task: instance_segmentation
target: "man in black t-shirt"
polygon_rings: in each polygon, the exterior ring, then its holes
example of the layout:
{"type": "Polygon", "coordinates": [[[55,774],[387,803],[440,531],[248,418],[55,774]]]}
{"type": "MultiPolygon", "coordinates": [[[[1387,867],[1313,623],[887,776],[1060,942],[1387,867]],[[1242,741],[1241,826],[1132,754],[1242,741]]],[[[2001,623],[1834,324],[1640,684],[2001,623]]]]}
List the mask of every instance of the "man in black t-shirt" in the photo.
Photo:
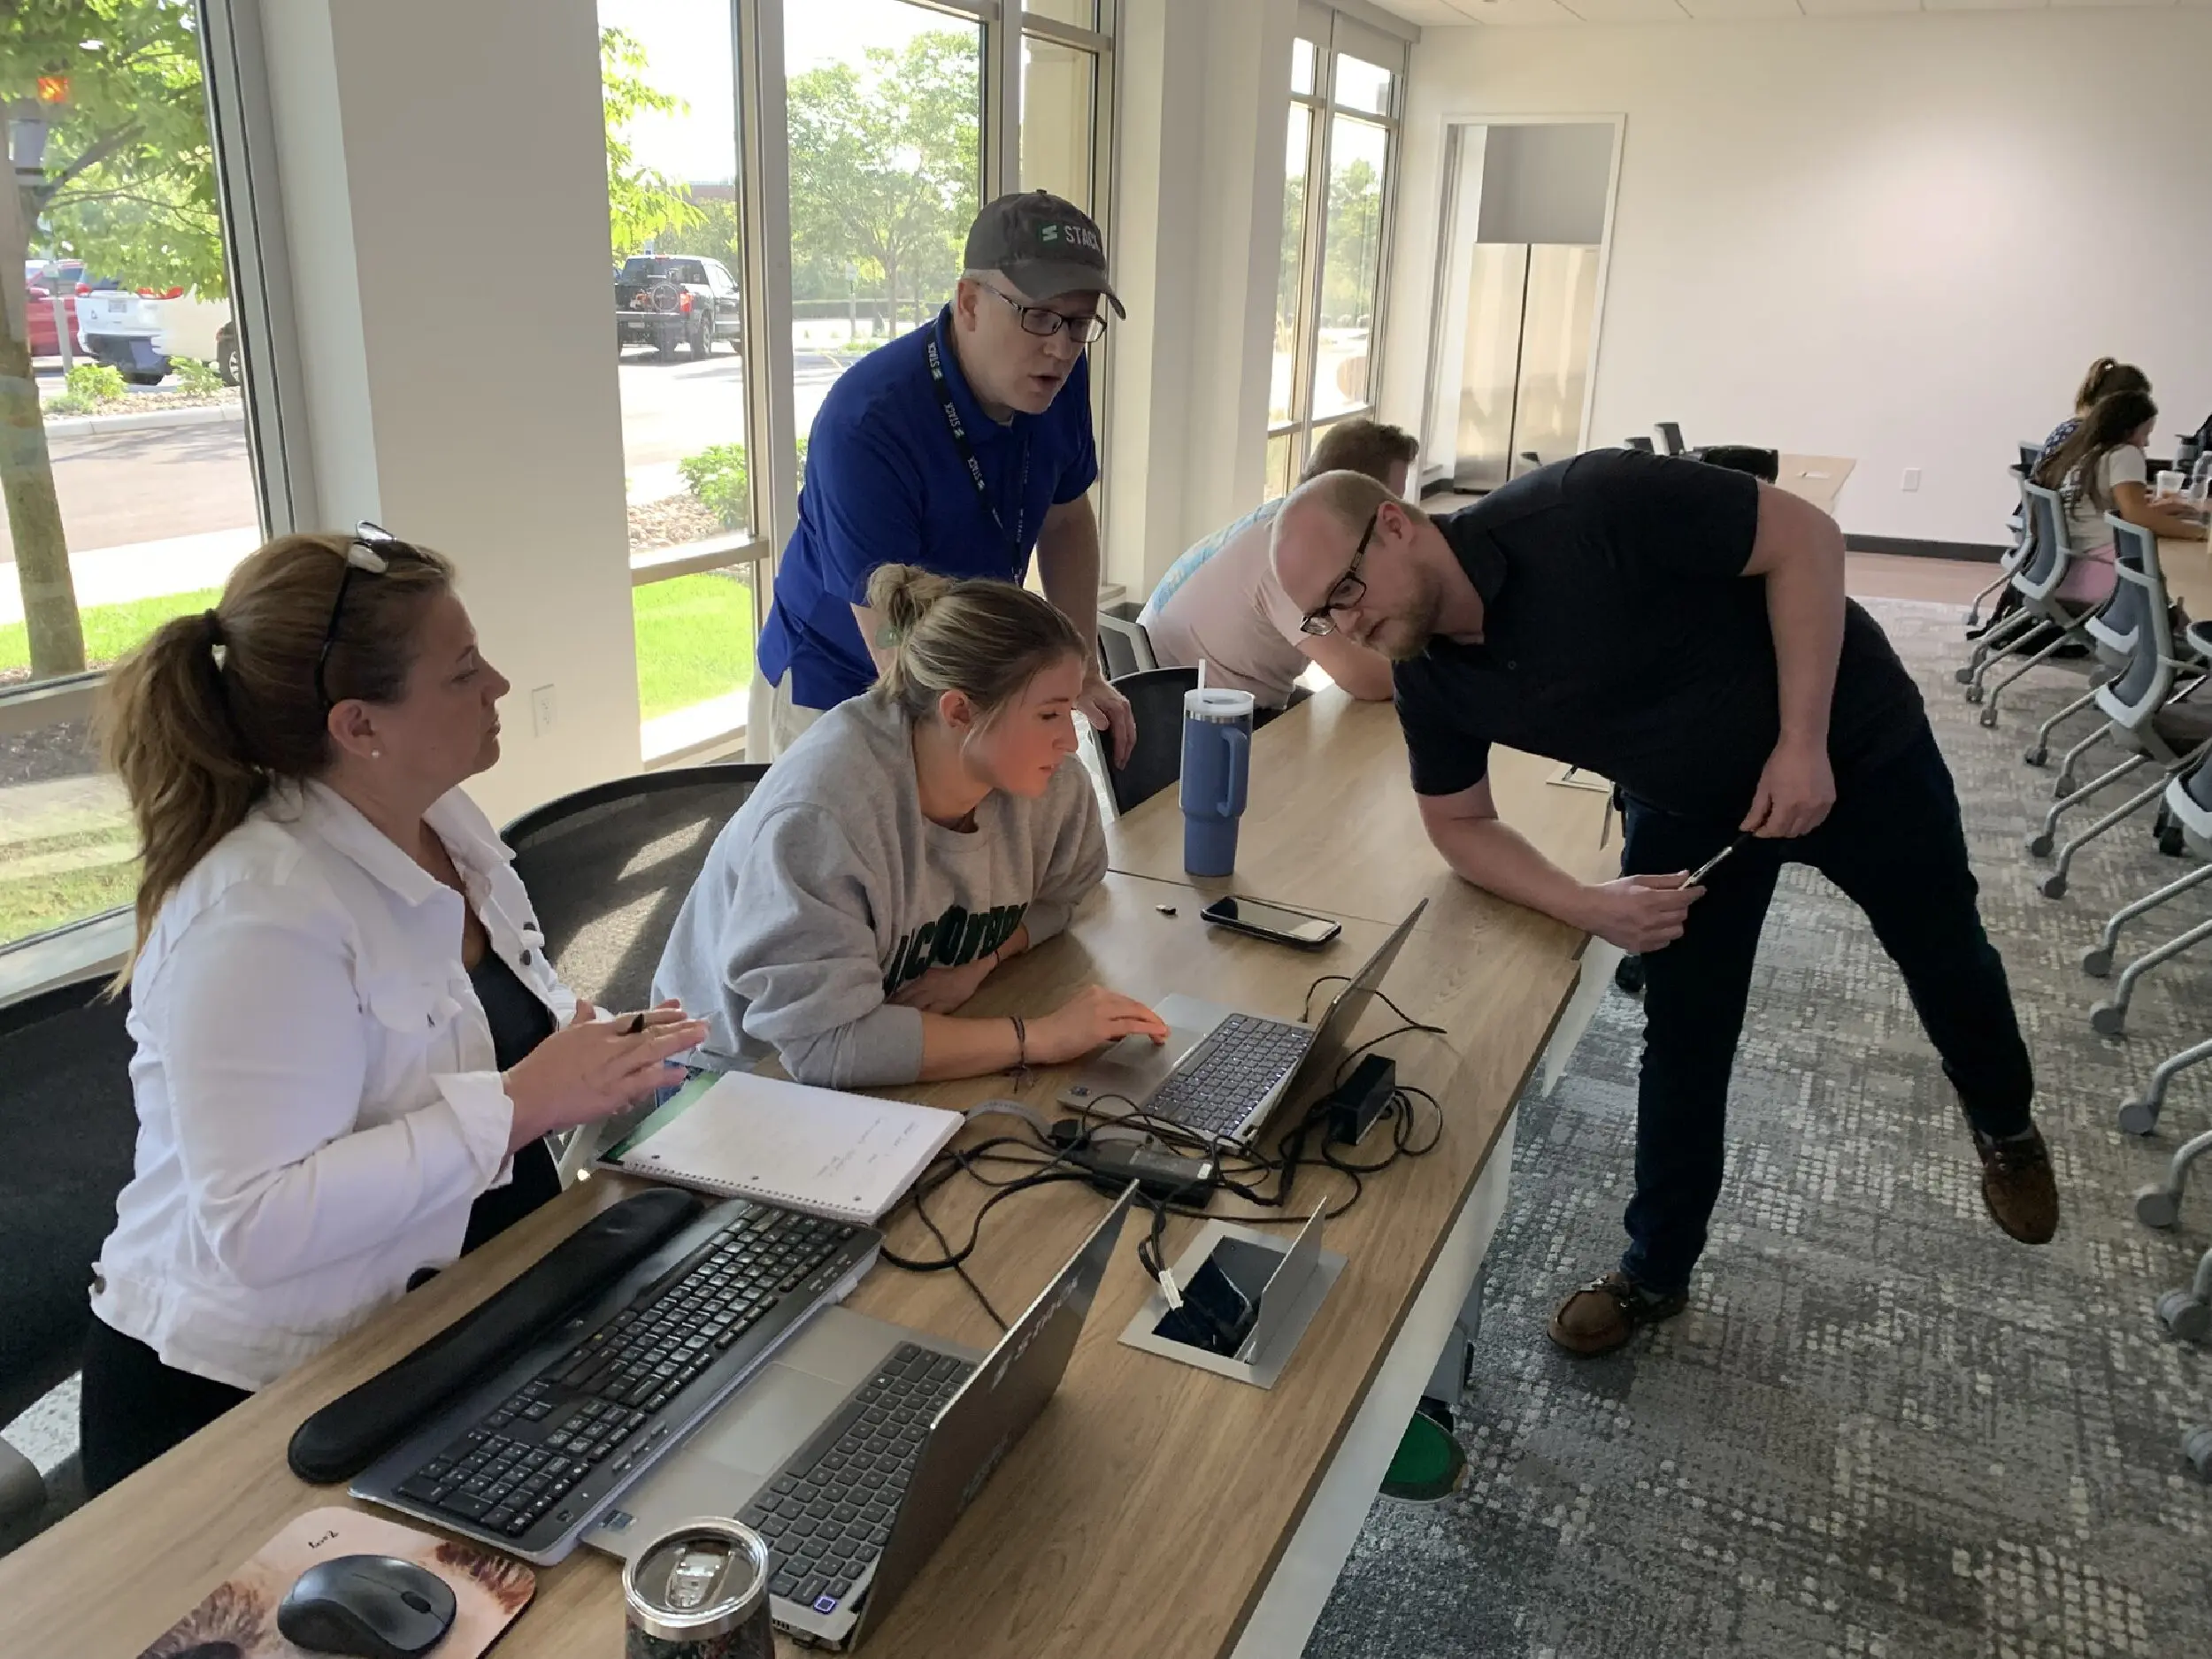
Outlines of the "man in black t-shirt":
{"type": "Polygon", "coordinates": [[[1277,519],[1274,568],[1311,630],[1334,630],[1388,657],[1425,826],[1453,870],[1472,883],[1645,955],[1647,1018],[1628,1248],[1617,1269],[1570,1294],[1551,1318],[1551,1336],[1573,1353],[1603,1353],[1682,1308],[1722,1179],[1726,1093],[1761,926],[1782,864],[1810,864],[1860,905],[1898,966],[1969,1120],[1992,1217],[2014,1239],[2039,1244],[2055,1233],[2058,1204],[2047,1153],[2029,1114],[2034,1082],[2001,962],[1978,918],[1955,793],[1913,684],[1876,622],[1844,595],[1842,535],[1830,518],[1800,499],[1739,472],[1631,451],[1609,449],[1539,469],[1452,516],[1432,520],[1362,474],[1328,473],[1295,491],[1277,519]],[[1593,887],[1569,876],[1498,818],[1486,777],[1493,741],[1548,756],[1610,778],[1626,799],[1624,875],[1593,887]],[[1686,872],[1741,840],[1700,887],[1686,886],[1686,872]]]}

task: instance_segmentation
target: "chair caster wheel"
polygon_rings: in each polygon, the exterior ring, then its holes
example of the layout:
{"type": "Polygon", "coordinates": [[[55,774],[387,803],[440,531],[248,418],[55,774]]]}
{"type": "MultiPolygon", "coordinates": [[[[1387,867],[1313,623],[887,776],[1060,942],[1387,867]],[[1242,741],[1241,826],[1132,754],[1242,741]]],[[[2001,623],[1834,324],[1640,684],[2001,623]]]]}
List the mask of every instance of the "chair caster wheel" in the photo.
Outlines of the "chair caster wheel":
{"type": "Polygon", "coordinates": [[[2039,858],[2051,856],[2055,843],[2053,835],[2047,833],[2037,833],[2027,839],[2025,844],[2027,851],[2033,856],[2039,858]]]}
{"type": "Polygon", "coordinates": [[[2039,745],[2024,754],[2024,762],[2027,766],[2039,768],[2043,766],[2047,763],[2048,752],[2047,748],[2039,745]]]}
{"type": "Polygon", "coordinates": [[[2080,960],[2081,970],[2089,977],[2102,979],[2108,977],[2114,956],[2110,949],[2098,946],[2085,952],[2080,960]]]}
{"type": "Polygon", "coordinates": [[[1983,700],[1985,689],[1978,685],[1970,684],[1965,694],[1965,701],[1970,704],[1979,704],[1983,700]]]}
{"type": "Polygon", "coordinates": [[[2212,1332],[2212,1309],[2185,1289],[2166,1292],[2157,1301],[2156,1310],[2159,1320],[2171,1334],[2185,1341],[2200,1342],[2212,1332]]]}
{"type": "Polygon", "coordinates": [[[2184,1455],[2193,1467],[2200,1479],[2212,1482],[2212,1428],[2198,1427],[2185,1434],[2183,1444],[2184,1455]]]}
{"type": "Polygon", "coordinates": [[[2055,900],[2062,898],[2068,890],[2069,883],[2065,875],[2055,873],[2046,879],[2039,889],[2046,898],[2055,900]]]}
{"type": "Polygon", "coordinates": [[[2126,1011],[2124,1007],[2110,1003],[2099,1003],[2092,1010],[2091,1021],[2093,1027],[2099,1034],[2114,1037],[2124,1035],[2125,1029],[2126,1011]]]}
{"type": "Polygon", "coordinates": [[[1961,685],[1971,685],[1977,671],[1974,667],[1962,667],[1955,670],[1954,675],[1955,680],[1961,685]]]}
{"type": "Polygon", "coordinates": [[[2134,1202],[2136,1219],[2146,1226],[2163,1230],[2175,1226],[2178,1223],[2181,1203],[2180,1195],[2162,1187],[2152,1186],[2138,1191],[2134,1202]]]}
{"type": "Polygon", "coordinates": [[[2130,1099],[2123,1103],[2117,1117],[2117,1126],[2123,1133],[2138,1137],[2146,1137],[2156,1132],[2160,1110],[2155,1103],[2144,1100],[2130,1099]]]}
{"type": "Polygon", "coordinates": [[[1997,710],[1994,705],[1983,707],[1978,717],[1979,724],[1985,728],[1993,728],[1997,723],[1997,710]]]}

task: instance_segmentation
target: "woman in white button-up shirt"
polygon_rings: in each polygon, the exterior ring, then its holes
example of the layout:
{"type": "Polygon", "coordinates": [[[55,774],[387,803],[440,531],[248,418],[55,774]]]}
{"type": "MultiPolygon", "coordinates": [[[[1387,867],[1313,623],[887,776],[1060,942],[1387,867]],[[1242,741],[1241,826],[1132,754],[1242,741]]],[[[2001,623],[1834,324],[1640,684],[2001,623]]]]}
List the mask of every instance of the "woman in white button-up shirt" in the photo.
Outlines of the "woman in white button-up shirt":
{"type": "Polygon", "coordinates": [[[401,1295],[416,1273],[442,1266],[558,1189],[541,1136],[607,1116],[680,1075],[666,1060],[705,1034],[672,1005],[618,1021],[595,1020],[547,964],[531,903],[491,824],[457,786],[496,761],[503,679],[481,657],[445,560],[365,526],[358,535],[280,537],[238,567],[215,611],[171,622],[114,675],[104,725],[109,755],[129,795],[145,855],[131,984],[132,1079],[141,1123],[134,1174],[96,1266],[81,1408],[85,1470],[94,1491],[113,1483],[401,1295]]]}

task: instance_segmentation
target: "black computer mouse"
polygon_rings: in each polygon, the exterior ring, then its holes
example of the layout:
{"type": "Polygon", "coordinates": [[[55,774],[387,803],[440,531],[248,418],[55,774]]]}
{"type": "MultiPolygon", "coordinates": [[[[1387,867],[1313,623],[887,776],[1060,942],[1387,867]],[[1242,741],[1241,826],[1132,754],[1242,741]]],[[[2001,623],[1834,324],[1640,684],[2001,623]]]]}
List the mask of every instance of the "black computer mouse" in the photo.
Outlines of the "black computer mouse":
{"type": "Polygon", "coordinates": [[[416,1659],[439,1644],[454,1622],[457,1605],[452,1589],[434,1573],[412,1563],[389,1556],[355,1554],[322,1562],[301,1576],[280,1604],[276,1617],[279,1632],[295,1646],[311,1652],[352,1655],[358,1659],[416,1659]]]}

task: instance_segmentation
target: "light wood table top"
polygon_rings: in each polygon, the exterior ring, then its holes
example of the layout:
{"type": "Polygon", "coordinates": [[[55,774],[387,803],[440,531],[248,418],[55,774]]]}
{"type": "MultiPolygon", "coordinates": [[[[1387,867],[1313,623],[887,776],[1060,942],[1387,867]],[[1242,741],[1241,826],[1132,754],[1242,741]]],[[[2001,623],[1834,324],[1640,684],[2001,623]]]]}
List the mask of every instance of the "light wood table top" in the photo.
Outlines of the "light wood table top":
{"type": "Polygon", "coordinates": [[[2190,616],[2200,621],[2212,618],[2212,549],[2203,539],[2160,538],[2160,563],[2172,596],[2184,603],[2190,616]]]}
{"type": "MultiPolygon", "coordinates": [[[[1469,938],[1505,926],[1545,933],[1564,955],[1579,955],[1585,935],[1471,887],[1454,875],[1427,840],[1409,780],[1408,757],[1392,704],[1358,702],[1332,687],[1287,711],[1253,737],[1248,807],[1241,819],[1235,874],[1226,878],[1190,877],[1183,868],[1183,825],[1178,792],[1171,787],[1107,827],[1109,861],[1113,870],[1191,885],[1207,900],[1231,892],[1305,910],[1394,925],[1424,897],[1431,902],[1420,926],[1469,938]]],[[[1501,815],[1571,873],[1588,880],[1617,875],[1620,844],[1617,825],[1603,833],[1609,791],[1557,783],[1567,769],[1558,762],[1494,746],[1490,777],[1501,815]]]]}
{"type": "MultiPolygon", "coordinates": [[[[1121,1346],[1118,1334],[1148,1293],[1130,1222],[1061,1390],[863,1652],[905,1659],[1216,1655],[1229,1652],[1419,1290],[1573,984],[1574,970],[1556,924],[1512,910],[1472,936],[1430,929],[1409,940],[1387,987],[1413,1015],[1446,1025],[1448,1039],[1406,1034],[1388,1044],[1404,1079],[1432,1090],[1445,1105],[1435,1151],[1368,1179],[1366,1196],[1327,1232],[1350,1262],[1276,1389],[1263,1392],[1121,1346]]],[[[0,1564],[0,1651],[12,1655],[134,1655],[299,1513],[346,1498],[290,1476],[283,1448],[301,1418],[415,1347],[626,1190],[626,1180],[589,1179],[0,1564]]],[[[1315,974],[1349,972],[1387,931],[1356,915],[1326,951],[1299,954],[1205,926],[1184,887],[1115,874],[1085,904],[1070,933],[1007,966],[979,993],[976,1011],[1041,1013],[1092,978],[1149,999],[1179,989],[1264,1013],[1296,1018],[1315,974]]],[[[1047,1282],[1102,1212],[1107,1200],[1070,1183],[1015,1195],[987,1217],[970,1270],[1003,1313],[1020,1308],[1047,1282]]],[[[500,1645],[502,1659],[607,1659],[619,1652],[624,1624],[617,1563],[584,1548],[541,1576],[538,1598],[500,1645]]],[[[953,1274],[912,1276],[882,1267],[851,1298],[856,1310],[986,1347],[995,1333],[953,1274]]],[[[957,1240],[986,1194],[960,1178],[931,1202],[932,1217],[957,1240]]],[[[899,1091],[909,1097],[960,1108],[1011,1092],[999,1078],[899,1091]]],[[[1294,1214],[1347,1193],[1345,1177],[1308,1169],[1297,1181],[1294,1214]]],[[[895,1249],[934,1254],[918,1219],[905,1212],[888,1229],[895,1249]]],[[[1042,1071],[1020,1094],[1045,1110],[1064,1072],[1042,1071]]],[[[1171,1256],[1197,1224],[1177,1220],[1168,1233],[1171,1256]]],[[[1363,1038],[1394,1024],[1378,1003],[1363,1038]]],[[[1005,1120],[984,1119],[966,1137],[1001,1133],[1005,1120]]]]}
{"type": "Polygon", "coordinates": [[[1777,485],[1809,502],[1832,517],[1835,516],[1837,498],[1855,467],[1855,460],[1847,457],[1781,454],[1779,459],[1777,485]]]}

